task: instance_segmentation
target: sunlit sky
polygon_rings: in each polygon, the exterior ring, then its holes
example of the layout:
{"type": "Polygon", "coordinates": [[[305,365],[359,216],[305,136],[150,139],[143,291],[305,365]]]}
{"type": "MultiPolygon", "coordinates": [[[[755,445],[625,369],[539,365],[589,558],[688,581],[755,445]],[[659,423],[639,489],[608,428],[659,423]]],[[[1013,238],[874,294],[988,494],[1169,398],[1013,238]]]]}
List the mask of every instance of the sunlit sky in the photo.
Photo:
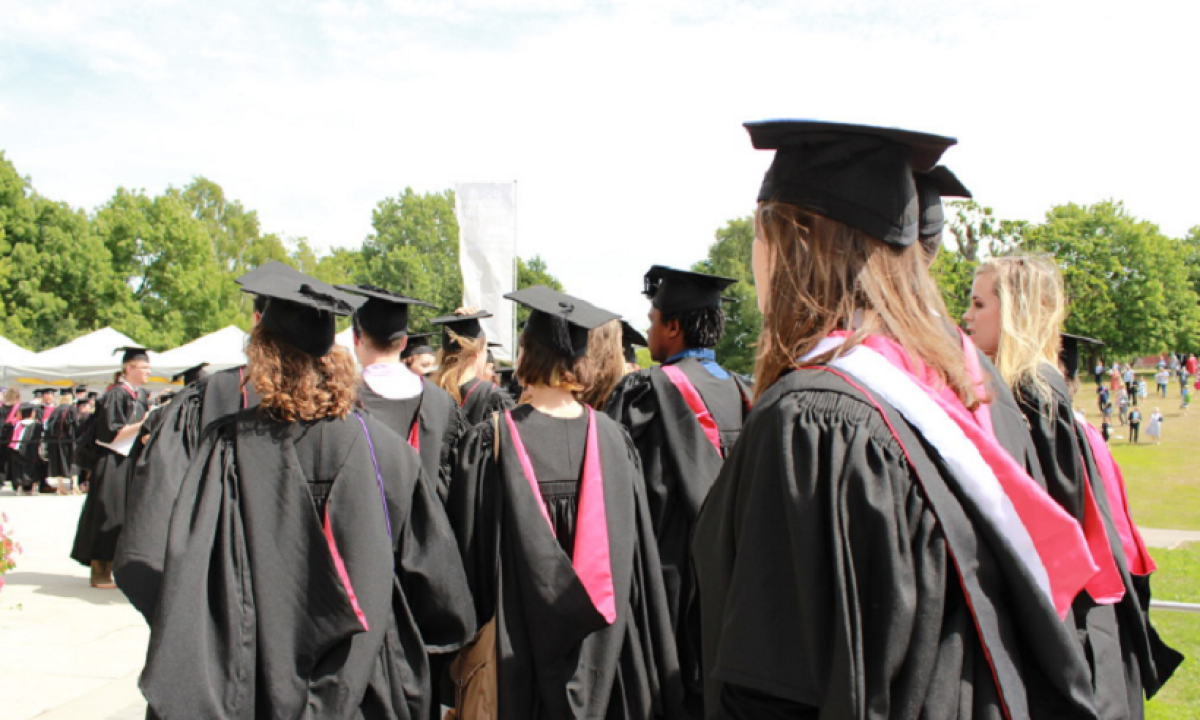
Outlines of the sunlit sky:
{"type": "Polygon", "coordinates": [[[1200,7],[1188,2],[900,0],[809,0],[802,2],[513,0],[398,0],[387,2],[0,0],[0,148],[41,194],[92,211],[121,186],[157,193],[203,175],[259,214],[264,231],[308,239],[319,248],[358,245],[369,232],[374,204],[403,190],[440,191],[460,182],[518,182],[520,255],[541,255],[569,291],[641,321],[648,306],[640,294],[642,273],[653,263],[684,267],[703,258],[717,228],[750,212],[770,154],[752,150],[741,122],[785,116],[896,126],[957,136],[961,142],[943,160],[1000,217],[1039,220],[1052,204],[1122,199],[1130,211],[1178,237],[1200,222],[1196,28],[1200,7]]]}

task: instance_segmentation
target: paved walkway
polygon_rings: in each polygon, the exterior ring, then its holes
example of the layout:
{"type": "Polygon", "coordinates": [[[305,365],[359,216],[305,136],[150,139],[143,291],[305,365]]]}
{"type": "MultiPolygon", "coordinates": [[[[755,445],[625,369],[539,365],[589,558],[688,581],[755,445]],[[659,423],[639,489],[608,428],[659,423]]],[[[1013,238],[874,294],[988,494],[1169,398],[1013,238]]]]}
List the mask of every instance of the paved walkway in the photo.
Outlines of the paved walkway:
{"type": "Polygon", "coordinates": [[[135,683],[144,662],[149,633],[145,623],[119,590],[98,590],[88,586],[89,570],[68,558],[83,497],[15,497],[9,489],[0,492],[0,510],[8,515],[8,526],[23,549],[0,594],[0,714],[6,720],[132,720],[143,717],[145,705],[135,683]]]}
{"type": "MultiPolygon", "coordinates": [[[[15,497],[10,490],[0,491],[0,510],[8,514],[9,526],[24,549],[0,594],[0,706],[4,720],[134,720],[144,717],[145,704],[135,684],[144,662],[148,635],[147,626],[119,590],[96,590],[88,585],[88,570],[68,558],[83,497],[15,497]]],[[[1200,542],[1200,532],[1141,529],[1149,546],[1171,548],[1187,542],[1200,542]]]]}

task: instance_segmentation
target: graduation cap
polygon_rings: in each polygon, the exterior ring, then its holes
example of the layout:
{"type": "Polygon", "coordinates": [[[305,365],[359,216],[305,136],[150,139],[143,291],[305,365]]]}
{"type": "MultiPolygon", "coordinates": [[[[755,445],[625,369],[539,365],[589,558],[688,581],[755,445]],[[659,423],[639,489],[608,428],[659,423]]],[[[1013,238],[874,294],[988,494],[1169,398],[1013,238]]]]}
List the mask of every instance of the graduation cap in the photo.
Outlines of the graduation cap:
{"type": "Polygon", "coordinates": [[[582,300],[554,290],[543,284],[509,293],[503,296],[531,309],[523,334],[554,352],[569,358],[580,357],[586,353],[589,331],[611,320],[619,318],[617,314],[598,308],[582,300]]]}
{"type": "Polygon", "coordinates": [[[113,354],[123,352],[121,363],[122,365],[136,361],[140,361],[149,362],[148,350],[146,348],[133,346],[127,346],[114,349],[113,354]]]}
{"type": "Polygon", "coordinates": [[[436,333],[418,333],[408,335],[408,342],[400,354],[401,359],[407,358],[415,355],[426,354],[435,354],[435,349],[429,344],[428,339],[438,334],[436,333]]]}
{"type": "Polygon", "coordinates": [[[49,393],[54,394],[58,394],[58,389],[51,387],[47,387],[45,388],[41,388],[35,391],[37,395],[43,395],[49,393]]]}
{"type": "Polygon", "coordinates": [[[354,312],[354,322],[357,330],[382,343],[392,343],[408,334],[409,305],[435,306],[430,303],[405,296],[380,287],[368,284],[357,285],[336,285],[337,289],[366,297],[366,302],[354,312]]]}
{"type": "Polygon", "coordinates": [[[81,394],[85,394],[89,391],[86,386],[79,386],[74,389],[74,393],[78,395],[81,394]]]}
{"type": "Polygon", "coordinates": [[[680,313],[692,310],[712,307],[719,308],[723,299],[721,294],[724,289],[737,282],[735,279],[675,269],[655,264],[644,276],[644,293],[665,317],[674,317],[680,313]]]}
{"type": "Polygon", "coordinates": [[[185,370],[177,374],[172,377],[172,382],[177,382],[182,379],[184,385],[192,384],[208,374],[204,369],[210,363],[205,362],[185,370]]]}
{"type": "Polygon", "coordinates": [[[328,354],[334,345],[335,317],[349,315],[365,302],[365,298],[346,293],[298,271],[283,263],[271,262],[237,279],[244,291],[269,299],[259,322],[266,330],[305,353],[318,357],[328,354]]]}
{"type": "Polygon", "coordinates": [[[622,343],[625,361],[629,363],[637,363],[635,347],[648,347],[648,342],[644,335],[636,330],[626,320],[621,320],[622,332],[622,343]]]}
{"type": "Polygon", "coordinates": [[[1074,379],[1077,373],[1079,365],[1079,353],[1081,344],[1097,346],[1097,347],[1105,345],[1102,341],[1095,339],[1071,334],[1063,332],[1061,336],[1061,347],[1059,355],[1060,362],[1068,379],[1074,379]]]}
{"type": "Polygon", "coordinates": [[[442,346],[445,350],[454,351],[459,349],[459,345],[450,335],[450,331],[458,336],[471,339],[475,339],[485,335],[479,320],[492,317],[492,313],[484,310],[468,315],[452,315],[435,318],[430,320],[431,324],[442,326],[442,346]]]}
{"type": "Polygon", "coordinates": [[[95,400],[99,398],[99,393],[97,392],[88,392],[87,395],[87,399],[90,400],[95,400]]]}
{"type": "Polygon", "coordinates": [[[945,219],[941,197],[956,197],[971,198],[972,194],[946,166],[938,165],[928,172],[916,174],[914,178],[920,203],[920,222],[919,235],[925,237],[937,235],[942,232],[945,219]]]}
{"type": "Polygon", "coordinates": [[[511,367],[497,368],[495,372],[501,386],[511,384],[515,374],[515,368],[511,367]]]}
{"type": "Polygon", "coordinates": [[[906,248],[918,238],[920,215],[914,172],[924,173],[932,170],[945,150],[958,142],[953,138],[897,129],[804,120],[774,120],[744,124],[756,149],[776,150],[775,157],[764,178],[758,197],[759,201],[775,201],[795,205],[863,231],[889,245],[906,248]]]}

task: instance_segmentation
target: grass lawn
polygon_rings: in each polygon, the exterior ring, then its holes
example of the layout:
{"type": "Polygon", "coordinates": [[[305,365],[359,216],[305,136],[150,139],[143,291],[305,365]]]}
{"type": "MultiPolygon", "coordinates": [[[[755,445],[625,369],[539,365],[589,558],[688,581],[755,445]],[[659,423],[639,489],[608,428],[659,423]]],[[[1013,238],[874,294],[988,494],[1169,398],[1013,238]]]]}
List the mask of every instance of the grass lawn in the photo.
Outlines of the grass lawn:
{"type": "MultiPolygon", "coordinates": [[[[1152,614],[1152,620],[1164,641],[1184,654],[1187,658],[1161,692],[1147,704],[1147,720],[1194,720],[1200,717],[1200,614],[1155,610],[1152,614]]],[[[1177,550],[1151,549],[1159,568],[1153,577],[1154,599],[1200,603],[1200,546],[1193,544],[1177,550]]]]}
{"type": "MultiPolygon", "coordinates": [[[[1130,444],[1128,428],[1119,426],[1114,408],[1113,434],[1108,443],[1122,469],[1135,522],[1144,527],[1189,530],[1200,530],[1200,391],[1193,391],[1190,412],[1180,410],[1180,389],[1177,380],[1168,385],[1168,398],[1158,398],[1151,373],[1147,378],[1151,389],[1150,395],[1140,407],[1143,415],[1142,443],[1130,444]],[[1144,437],[1149,415],[1157,406],[1164,414],[1162,442],[1155,446],[1144,437]]],[[[1089,378],[1080,383],[1074,406],[1084,411],[1090,422],[1099,427],[1099,416],[1094,385],[1089,378]]],[[[1200,603],[1200,592],[1195,599],[1200,603]]]]}

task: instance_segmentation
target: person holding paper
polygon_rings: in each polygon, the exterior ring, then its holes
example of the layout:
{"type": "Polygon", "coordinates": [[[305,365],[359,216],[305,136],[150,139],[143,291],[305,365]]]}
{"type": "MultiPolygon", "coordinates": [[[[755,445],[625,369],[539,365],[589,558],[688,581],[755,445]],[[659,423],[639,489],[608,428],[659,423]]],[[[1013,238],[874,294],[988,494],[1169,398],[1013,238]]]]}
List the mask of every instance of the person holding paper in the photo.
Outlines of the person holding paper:
{"type": "Polygon", "coordinates": [[[149,407],[148,393],[142,387],[149,378],[151,368],[147,349],[138,347],[123,347],[116,350],[123,352],[122,369],[116,382],[108,388],[97,411],[96,441],[98,458],[86,500],[81,513],[71,557],[82,564],[91,567],[91,585],[96,588],[116,589],[112,576],[112,564],[125,515],[126,497],[130,465],[129,454],[149,407]]]}

